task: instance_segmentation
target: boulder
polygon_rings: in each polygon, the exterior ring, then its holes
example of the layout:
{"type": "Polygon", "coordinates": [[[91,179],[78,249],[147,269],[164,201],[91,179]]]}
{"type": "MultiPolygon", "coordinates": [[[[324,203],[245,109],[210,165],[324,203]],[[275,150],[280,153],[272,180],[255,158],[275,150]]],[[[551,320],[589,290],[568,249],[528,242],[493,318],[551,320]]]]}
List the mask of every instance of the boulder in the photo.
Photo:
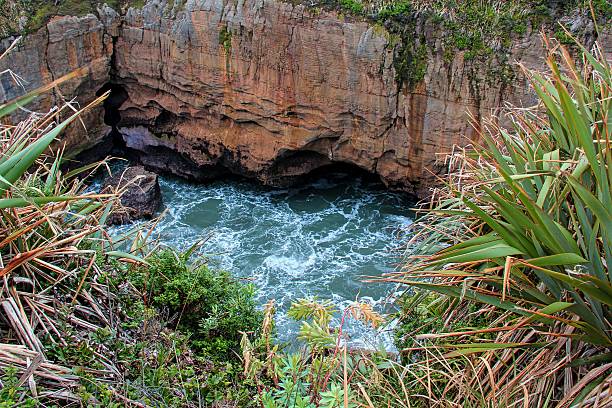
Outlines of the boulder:
{"type": "Polygon", "coordinates": [[[120,194],[120,205],[114,209],[108,218],[107,223],[113,225],[117,225],[129,223],[139,219],[149,219],[153,217],[161,205],[162,201],[160,188],[157,174],[147,171],[143,166],[131,166],[106,179],[103,186],[103,192],[116,192],[120,194]]]}

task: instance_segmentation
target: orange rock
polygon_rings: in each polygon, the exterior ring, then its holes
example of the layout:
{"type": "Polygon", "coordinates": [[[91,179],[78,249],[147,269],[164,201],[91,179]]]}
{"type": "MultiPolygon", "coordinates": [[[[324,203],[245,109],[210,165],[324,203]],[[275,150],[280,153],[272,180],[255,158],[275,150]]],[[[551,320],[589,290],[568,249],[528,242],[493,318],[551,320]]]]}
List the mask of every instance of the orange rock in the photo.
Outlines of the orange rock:
{"type": "MultiPolygon", "coordinates": [[[[149,1],[143,10],[130,9],[125,16],[119,16],[107,7],[99,10],[99,16],[57,18],[27,40],[23,48],[16,52],[10,66],[35,86],[79,66],[91,64],[90,75],[62,86],[62,95],[88,102],[107,80],[121,85],[129,98],[119,107],[121,132],[128,146],[140,151],[143,164],[197,179],[213,177],[226,170],[277,185],[286,184],[317,168],[336,162],[347,162],[379,175],[389,187],[423,195],[435,175],[446,170],[438,159],[456,144],[465,145],[477,137],[468,117],[472,116],[478,123],[508,102],[530,104],[533,100],[524,77],[519,74],[513,84],[504,83],[457,52],[449,62],[438,45],[442,34],[427,24],[420,28],[430,44],[425,79],[412,89],[397,87],[392,48],[385,30],[360,21],[345,21],[329,11],[315,14],[304,7],[276,1],[249,0],[225,3],[204,0],[189,2],[188,9],[177,13],[162,9],[158,1],[149,1]]],[[[511,57],[530,67],[544,67],[539,34],[534,32],[515,42],[511,57]]],[[[99,108],[84,117],[91,143],[98,141],[107,131],[99,108]]],[[[75,124],[65,138],[73,148],[82,147],[81,129],[75,124]]],[[[0,97],[15,94],[15,89],[0,92],[0,97]]]]}

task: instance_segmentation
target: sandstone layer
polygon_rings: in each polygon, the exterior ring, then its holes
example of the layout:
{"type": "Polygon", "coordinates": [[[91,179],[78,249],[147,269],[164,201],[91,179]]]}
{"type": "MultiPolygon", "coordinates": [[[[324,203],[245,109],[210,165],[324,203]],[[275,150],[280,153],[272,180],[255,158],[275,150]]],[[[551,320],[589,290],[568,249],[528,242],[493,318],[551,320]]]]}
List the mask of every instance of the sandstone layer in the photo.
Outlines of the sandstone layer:
{"type": "MultiPolygon", "coordinates": [[[[40,111],[47,111],[55,106],[64,106],[69,102],[75,109],[85,106],[96,98],[96,92],[110,80],[111,59],[113,47],[111,37],[107,35],[104,25],[95,15],[89,15],[84,17],[61,17],[53,19],[46,27],[19,42],[19,46],[0,62],[0,102],[7,101],[48,83],[82,67],[87,68],[84,74],[65,82],[53,91],[40,97],[32,104],[27,106],[27,110],[40,111]],[[22,79],[17,80],[7,72],[10,71],[22,79]]],[[[84,113],[78,122],[72,124],[62,136],[68,151],[73,154],[98,144],[103,136],[111,130],[103,121],[104,110],[101,105],[84,113]]],[[[7,38],[0,41],[0,51],[6,50],[15,38],[7,38]]],[[[73,112],[65,106],[64,117],[70,116],[73,112]]],[[[28,111],[22,111],[18,116],[23,117],[28,111]]]]}
{"type": "MultiPolygon", "coordinates": [[[[62,86],[57,94],[40,103],[47,107],[61,95],[65,98],[75,97],[83,104],[105,89],[113,92],[106,104],[106,123],[117,127],[126,146],[136,152],[145,166],[203,180],[228,172],[255,178],[269,185],[285,185],[314,170],[336,163],[348,163],[378,175],[389,187],[421,195],[445,167],[440,158],[456,145],[468,145],[476,136],[469,117],[478,124],[508,102],[525,105],[534,102],[525,78],[519,73],[511,84],[465,58],[462,52],[444,56],[440,46],[443,34],[424,22],[418,29],[428,43],[427,67],[424,79],[412,88],[398,85],[393,61],[394,47],[387,31],[362,21],[350,21],[333,12],[313,12],[306,7],[277,1],[251,0],[189,0],[185,6],[170,8],[165,1],[149,0],[142,10],[131,9],[122,17],[106,6],[96,16],[56,18],[44,29],[28,38],[9,60],[0,62],[0,71],[9,66],[27,80],[29,89],[80,66],[90,65],[89,74],[62,86]]],[[[87,139],[76,123],[65,137],[73,150],[92,146],[108,133],[101,107],[84,116],[87,139]]],[[[511,58],[533,68],[544,68],[542,48],[538,32],[529,32],[514,42],[511,58]]],[[[0,100],[19,94],[21,89],[3,77],[0,100]]]]}

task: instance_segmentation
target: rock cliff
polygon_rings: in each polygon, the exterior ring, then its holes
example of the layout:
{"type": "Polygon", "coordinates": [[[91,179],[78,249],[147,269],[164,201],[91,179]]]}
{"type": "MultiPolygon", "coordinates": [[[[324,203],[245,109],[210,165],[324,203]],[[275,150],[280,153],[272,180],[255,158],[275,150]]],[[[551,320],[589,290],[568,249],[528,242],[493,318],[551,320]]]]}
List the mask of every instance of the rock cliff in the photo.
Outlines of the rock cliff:
{"type": "MultiPolygon", "coordinates": [[[[90,65],[89,74],[62,86],[56,94],[40,103],[47,107],[61,96],[85,103],[104,90],[113,91],[102,114],[102,106],[83,117],[88,137],[83,139],[82,124],[75,124],[65,137],[72,151],[94,146],[115,126],[124,142],[146,166],[205,181],[227,171],[274,185],[285,185],[314,170],[335,163],[349,163],[378,175],[389,187],[422,195],[435,175],[445,170],[437,155],[449,152],[454,144],[465,145],[477,136],[468,118],[473,117],[477,124],[508,102],[528,105],[532,99],[525,79],[517,70],[511,82],[466,59],[464,53],[444,54],[440,46],[443,34],[425,21],[416,29],[427,42],[424,78],[412,87],[399,85],[393,64],[395,41],[384,28],[326,11],[314,11],[304,6],[273,0],[189,0],[186,5],[170,7],[165,1],[149,0],[142,10],[131,8],[122,17],[107,6],[98,9],[98,16],[55,18],[36,34],[29,36],[7,61],[0,62],[0,72],[9,67],[27,80],[29,89],[80,66],[90,65]]],[[[539,33],[529,31],[513,43],[511,59],[532,67],[544,67],[539,33]]],[[[8,99],[23,91],[3,75],[0,99],[8,99]]]]}
{"type": "MultiPolygon", "coordinates": [[[[81,67],[87,67],[85,74],[66,82],[49,94],[42,96],[26,108],[36,111],[46,111],[65,102],[73,102],[73,107],[84,106],[96,98],[96,92],[109,81],[113,46],[102,22],[94,14],[83,17],[67,17],[55,18],[45,27],[21,41],[19,47],[0,62],[0,101],[6,101],[46,84],[81,67]],[[16,81],[9,75],[8,70],[22,78],[23,84],[16,81]]],[[[68,151],[72,153],[95,146],[111,129],[103,121],[104,110],[101,105],[83,114],[80,122],[76,122],[67,129],[63,136],[68,151]]],[[[14,38],[7,38],[0,41],[0,51],[6,49],[13,42],[14,38]]],[[[72,113],[66,109],[66,117],[72,113]]]]}

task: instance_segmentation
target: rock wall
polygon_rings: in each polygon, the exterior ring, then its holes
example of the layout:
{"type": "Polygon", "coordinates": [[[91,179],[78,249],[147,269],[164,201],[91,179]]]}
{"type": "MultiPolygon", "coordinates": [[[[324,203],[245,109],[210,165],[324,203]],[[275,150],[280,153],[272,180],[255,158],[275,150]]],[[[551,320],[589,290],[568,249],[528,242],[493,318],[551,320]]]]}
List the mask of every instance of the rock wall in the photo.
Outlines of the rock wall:
{"type": "MultiPolygon", "coordinates": [[[[105,27],[96,16],[90,15],[83,17],[67,17],[55,18],[44,28],[22,40],[17,48],[0,62],[0,102],[10,100],[31,90],[36,89],[81,67],[87,67],[86,72],[82,75],[65,82],[55,90],[40,97],[32,104],[27,106],[27,110],[40,111],[47,111],[54,106],[62,106],[68,102],[72,102],[74,108],[83,107],[96,98],[96,93],[110,78],[112,47],[111,37],[105,33],[105,27]],[[21,84],[10,75],[8,69],[23,79],[21,84]]],[[[103,121],[103,106],[98,106],[82,115],[81,120],[71,125],[62,137],[66,144],[67,150],[73,154],[98,144],[103,136],[111,130],[103,121]]],[[[15,38],[7,38],[0,41],[0,51],[6,50],[15,38]]],[[[62,116],[69,117],[73,112],[66,107],[62,116]]],[[[22,111],[17,117],[22,118],[28,112],[22,111]]]]}
{"type": "MultiPolygon", "coordinates": [[[[474,134],[468,115],[478,118],[496,108],[511,94],[516,99],[525,99],[526,83],[521,79],[513,89],[502,89],[501,84],[491,84],[475,99],[470,76],[460,54],[450,64],[432,48],[425,80],[413,90],[399,89],[393,65],[393,53],[388,33],[365,22],[344,20],[334,13],[312,13],[307,7],[272,1],[247,0],[236,2],[208,1],[190,2],[187,10],[174,15],[163,8],[165,4],[151,2],[142,10],[130,10],[122,21],[115,48],[117,81],[125,86],[129,98],[121,107],[122,124],[133,128],[123,130],[128,145],[147,152],[143,157],[146,164],[170,168],[175,172],[189,172],[164,153],[165,149],[177,151],[206,172],[195,176],[206,177],[228,168],[233,172],[255,177],[269,184],[285,184],[314,169],[335,162],[349,162],[378,175],[390,186],[418,194],[443,167],[437,163],[437,154],[450,151],[454,144],[467,144],[474,134]]],[[[539,55],[539,43],[530,38],[515,49],[520,58],[539,55]]],[[[433,40],[436,34],[431,27],[423,27],[433,40]]]]}
{"type": "MultiPolygon", "coordinates": [[[[362,21],[351,21],[331,12],[313,12],[305,7],[273,0],[189,0],[184,9],[166,7],[166,1],[150,0],[142,10],[131,9],[122,17],[106,6],[95,16],[57,18],[41,31],[27,39],[8,61],[0,62],[0,71],[8,66],[28,80],[31,88],[77,67],[90,64],[90,74],[61,87],[63,97],[77,96],[79,101],[86,104],[107,83],[113,83],[113,102],[107,105],[107,123],[112,115],[127,146],[135,151],[146,166],[204,180],[228,171],[255,178],[272,185],[286,185],[315,169],[338,162],[349,163],[378,175],[389,187],[421,195],[444,168],[438,161],[439,155],[450,151],[455,144],[467,145],[476,135],[469,118],[474,117],[477,123],[499,109],[506,101],[525,104],[533,102],[525,80],[520,74],[512,84],[490,76],[457,53],[449,60],[439,48],[442,34],[424,23],[419,29],[429,42],[425,79],[411,89],[398,86],[393,65],[393,47],[385,30],[362,21]]],[[[84,141],[75,125],[65,137],[74,150],[95,144],[107,133],[100,107],[83,118],[90,138],[84,141]]],[[[528,33],[514,44],[512,57],[530,67],[543,67],[541,46],[538,33],[528,33]]],[[[15,96],[20,90],[3,76],[0,99],[15,96]]],[[[44,101],[48,107],[59,95],[44,101]]]]}

